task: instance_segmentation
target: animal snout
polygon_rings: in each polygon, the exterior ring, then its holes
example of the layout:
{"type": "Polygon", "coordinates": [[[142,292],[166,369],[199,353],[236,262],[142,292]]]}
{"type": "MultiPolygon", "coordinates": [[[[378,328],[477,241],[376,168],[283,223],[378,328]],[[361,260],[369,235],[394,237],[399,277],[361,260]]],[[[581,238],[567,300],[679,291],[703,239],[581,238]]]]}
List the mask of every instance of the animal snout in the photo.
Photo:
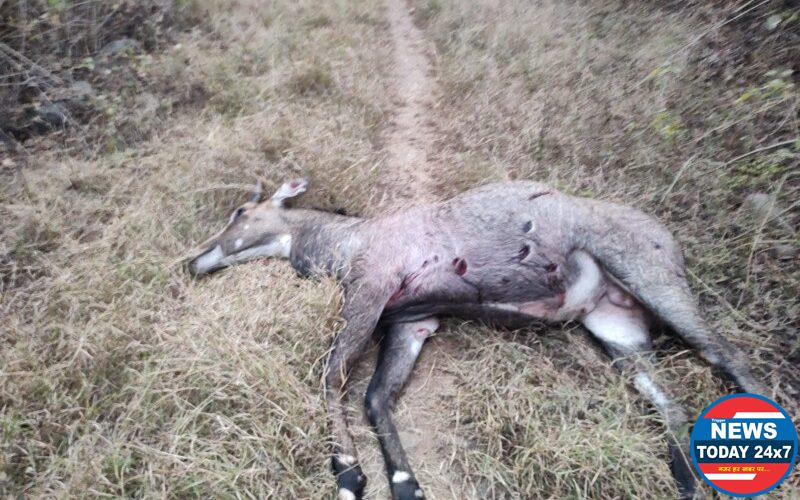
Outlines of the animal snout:
{"type": "Polygon", "coordinates": [[[197,267],[196,262],[196,258],[190,260],[184,261],[183,267],[186,272],[193,278],[198,278],[200,274],[197,267]]]}
{"type": "Polygon", "coordinates": [[[188,261],[186,265],[186,270],[192,277],[197,278],[210,273],[223,267],[222,261],[224,257],[224,253],[219,245],[216,245],[188,261]]]}

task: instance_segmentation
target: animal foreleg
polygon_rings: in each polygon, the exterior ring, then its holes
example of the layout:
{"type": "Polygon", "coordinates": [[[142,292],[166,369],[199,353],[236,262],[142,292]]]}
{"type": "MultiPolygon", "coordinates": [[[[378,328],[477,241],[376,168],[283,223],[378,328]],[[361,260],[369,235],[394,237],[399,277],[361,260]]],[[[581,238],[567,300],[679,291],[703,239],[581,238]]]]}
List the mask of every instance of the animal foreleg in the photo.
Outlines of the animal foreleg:
{"type": "Polygon", "coordinates": [[[356,500],[362,497],[366,479],[358,463],[356,452],[352,437],[348,428],[346,407],[344,403],[347,376],[353,365],[362,354],[379,319],[386,297],[380,290],[367,286],[352,286],[345,289],[345,300],[342,315],[346,322],[346,326],[336,337],[326,365],[325,382],[326,398],[334,436],[334,451],[332,459],[332,467],[337,481],[339,500],[356,500]]]}
{"type": "Polygon", "coordinates": [[[392,406],[409,377],[420,352],[425,339],[438,328],[438,321],[435,317],[423,320],[405,323],[396,323],[390,326],[385,336],[379,361],[366,393],[365,404],[368,417],[379,439],[384,458],[392,496],[396,500],[407,500],[424,498],[423,492],[416,481],[401,443],[391,415],[392,406]]]}

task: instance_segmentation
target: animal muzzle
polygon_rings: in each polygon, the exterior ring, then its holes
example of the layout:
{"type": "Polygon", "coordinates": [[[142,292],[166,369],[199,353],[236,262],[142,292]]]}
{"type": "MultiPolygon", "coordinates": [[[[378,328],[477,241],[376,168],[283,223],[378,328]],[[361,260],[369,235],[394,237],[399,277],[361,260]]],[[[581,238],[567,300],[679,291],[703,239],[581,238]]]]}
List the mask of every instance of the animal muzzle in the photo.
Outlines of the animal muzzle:
{"type": "Polygon", "coordinates": [[[187,271],[192,277],[197,278],[211,273],[224,267],[223,261],[225,255],[220,245],[215,245],[187,262],[186,267],[187,271]]]}

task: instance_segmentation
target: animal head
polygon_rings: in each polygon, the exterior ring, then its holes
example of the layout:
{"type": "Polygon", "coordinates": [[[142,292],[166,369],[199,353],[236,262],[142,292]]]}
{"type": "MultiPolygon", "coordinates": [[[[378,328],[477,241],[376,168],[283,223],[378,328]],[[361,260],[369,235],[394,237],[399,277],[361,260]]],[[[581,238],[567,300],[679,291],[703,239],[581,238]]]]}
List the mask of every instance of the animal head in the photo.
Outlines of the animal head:
{"type": "Polygon", "coordinates": [[[249,200],[233,211],[226,226],[216,235],[212,237],[200,246],[200,251],[188,261],[187,267],[190,274],[196,278],[234,264],[262,257],[277,257],[288,258],[291,247],[291,233],[289,224],[285,216],[287,199],[300,195],[308,189],[308,180],[300,178],[286,182],[275,192],[269,200],[261,201],[262,187],[259,181],[249,200]]]}

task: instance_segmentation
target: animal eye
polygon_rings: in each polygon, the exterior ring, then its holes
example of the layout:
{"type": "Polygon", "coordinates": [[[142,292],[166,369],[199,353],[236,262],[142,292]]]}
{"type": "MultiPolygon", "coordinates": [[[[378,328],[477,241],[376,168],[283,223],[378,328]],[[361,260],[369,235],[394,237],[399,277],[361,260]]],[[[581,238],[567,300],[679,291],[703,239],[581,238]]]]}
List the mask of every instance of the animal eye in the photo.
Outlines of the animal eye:
{"type": "Polygon", "coordinates": [[[239,207],[234,213],[234,219],[238,218],[239,217],[244,213],[245,209],[243,207],[239,207]]]}

